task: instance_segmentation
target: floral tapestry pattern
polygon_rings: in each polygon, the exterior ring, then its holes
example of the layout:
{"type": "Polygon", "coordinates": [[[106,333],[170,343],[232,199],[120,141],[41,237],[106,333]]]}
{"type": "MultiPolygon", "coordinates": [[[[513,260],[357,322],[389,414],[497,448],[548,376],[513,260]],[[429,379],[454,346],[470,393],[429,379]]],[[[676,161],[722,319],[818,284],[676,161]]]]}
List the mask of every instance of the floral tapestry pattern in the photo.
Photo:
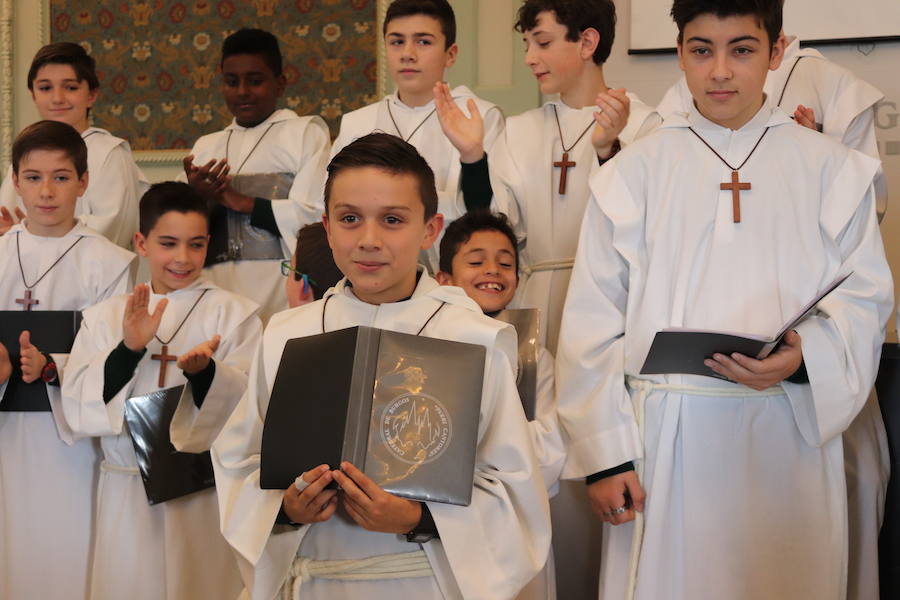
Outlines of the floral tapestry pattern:
{"type": "Polygon", "coordinates": [[[224,128],[232,119],[221,96],[218,69],[222,39],[242,27],[256,27],[273,32],[280,42],[288,86],[280,103],[301,115],[318,114],[326,120],[334,137],[337,133],[341,115],[376,100],[377,42],[377,1],[373,0],[204,0],[180,2],[157,0],[50,0],[51,41],[73,41],[81,44],[96,59],[102,94],[92,112],[94,124],[128,140],[134,150],[188,149],[199,136],[224,128]]]}

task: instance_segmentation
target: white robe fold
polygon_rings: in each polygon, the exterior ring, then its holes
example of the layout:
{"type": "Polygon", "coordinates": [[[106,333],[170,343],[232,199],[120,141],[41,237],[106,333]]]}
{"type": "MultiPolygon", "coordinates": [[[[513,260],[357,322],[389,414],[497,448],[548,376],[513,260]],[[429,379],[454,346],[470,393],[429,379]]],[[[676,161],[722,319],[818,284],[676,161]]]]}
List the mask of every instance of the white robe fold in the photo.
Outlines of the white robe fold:
{"type": "MultiPolygon", "coordinates": [[[[601,167],[590,140],[591,130],[569,151],[569,159],[577,165],[568,169],[566,194],[559,194],[560,168],[552,166],[563,154],[559,131],[561,127],[566,147],[570,147],[593,121],[594,105],[574,110],[561,101],[551,101],[538,108],[507,119],[504,135],[500,137],[489,156],[494,199],[494,209],[507,214],[522,244],[520,260],[524,273],[513,304],[518,307],[540,309],[542,316],[540,342],[555,354],[561,315],[585,207],[589,198],[588,179],[601,167]],[[570,263],[556,267],[550,265],[555,262],[570,263]],[[559,117],[559,128],[554,113],[555,106],[559,117]]],[[[656,127],[660,121],[654,110],[630,93],[631,111],[628,123],[619,137],[622,146],[626,147],[656,127]]]]}
{"type": "MultiPolygon", "coordinates": [[[[275,260],[247,260],[222,262],[205,269],[205,276],[219,286],[249,298],[260,305],[260,315],[264,322],[273,314],[288,307],[280,271],[280,261],[291,257],[295,249],[297,232],[305,225],[320,221],[324,210],[322,199],[330,142],[328,129],[322,118],[315,116],[300,116],[288,109],[279,109],[256,127],[245,128],[234,122],[223,130],[199,138],[191,151],[194,165],[201,166],[209,161],[226,158],[226,145],[231,175],[293,173],[294,179],[287,198],[270,198],[281,241],[283,257],[275,260]]],[[[178,180],[187,181],[183,172],[178,180]]]]}
{"type": "MultiPolygon", "coordinates": [[[[767,105],[737,132],[717,126],[692,109],[688,115],[668,118],[662,128],[622,153],[591,180],[592,200],[587,210],[563,320],[557,377],[560,419],[569,442],[564,477],[579,478],[631,461],[639,461],[647,494],[643,543],[637,575],[636,598],[682,600],[784,598],[844,599],[846,591],[848,534],[842,434],[865,405],[876,374],[886,322],[893,300],[892,281],[876,220],[873,181],[878,162],[793,123],[784,113],[767,105]],[[640,396],[626,387],[625,375],[637,377],[656,331],[668,327],[728,330],[769,335],[839,273],[855,273],[818,305],[818,312],[798,326],[810,384],[781,383],[784,391],[764,398],[713,397],[652,390],[645,403],[645,434],[642,441],[632,405],[640,396]],[[718,187],[732,172],[686,128],[691,125],[732,164],[741,164],[767,126],[772,128],[739,175],[754,186],[741,194],[742,223],[732,223],[732,194],[718,187]]],[[[621,598],[625,594],[633,525],[605,527],[600,597],[621,598]]],[[[652,376],[652,381],[735,390],[748,389],[703,376],[652,376]]]]}
{"type": "MultiPolygon", "coordinates": [[[[426,160],[434,172],[438,196],[438,212],[445,216],[445,226],[465,214],[466,210],[460,186],[461,165],[459,153],[442,131],[433,102],[417,107],[411,107],[403,103],[395,93],[377,102],[343,115],[339,134],[333,144],[331,154],[332,158],[349,143],[365,135],[378,131],[398,136],[412,144],[426,160]]],[[[501,136],[504,125],[504,115],[499,107],[474,95],[466,86],[457,86],[451,92],[454,101],[465,114],[469,114],[467,103],[469,99],[473,99],[484,121],[485,136],[483,144],[485,151],[489,155],[496,140],[501,136]]],[[[431,272],[437,272],[439,239],[431,249],[425,252],[431,272]]]]}
{"type": "MultiPolygon", "coordinates": [[[[86,598],[99,450],[94,440],[74,440],[62,411],[59,387],[47,385],[52,412],[0,412],[0,599],[38,598],[50,600],[69,600],[86,598]],[[60,494],[64,494],[65,502],[59,502],[60,494]]],[[[83,310],[128,288],[130,267],[135,256],[115,245],[80,222],[68,233],[58,239],[31,235],[21,222],[0,238],[0,309],[13,311],[22,309],[14,300],[22,297],[25,289],[17,260],[16,241],[18,236],[26,279],[32,284],[81,236],[81,241],[33,288],[34,296],[39,302],[32,310],[83,310]]],[[[67,354],[53,354],[60,373],[68,360],[67,354]]],[[[0,384],[0,398],[5,390],[6,382],[0,384]]],[[[9,348],[10,353],[18,354],[18,348],[9,348]]]]}
{"type": "MultiPolygon", "coordinates": [[[[327,331],[361,325],[415,334],[442,303],[447,303],[431,320],[422,335],[484,345],[487,351],[472,501],[468,507],[428,503],[441,539],[422,544],[435,577],[353,582],[314,579],[303,582],[301,598],[336,600],[347,599],[440,598],[473,600],[511,598],[536,574],[546,560],[550,533],[546,494],[532,453],[528,429],[514,383],[515,337],[512,328],[483,316],[477,305],[458,288],[440,286],[424,272],[411,300],[377,306],[358,301],[344,281],[330,291],[325,320],[327,331]]],[[[285,531],[273,527],[284,492],[259,488],[259,457],[263,425],[271,390],[286,340],[321,333],[324,300],[278,314],[268,325],[250,378],[251,386],[214,445],[213,455],[222,512],[222,530],[237,554],[245,584],[253,599],[270,600],[279,592],[296,555],[318,560],[354,558],[417,550],[420,546],[406,542],[401,536],[365,531],[340,510],[328,521],[285,531]]]]}
{"type": "MultiPolygon", "coordinates": [[[[154,506],[149,506],[124,417],[126,399],[158,390],[159,363],[150,357],[162,349],[159,340],[152,340],[129,382],[107,403],[103,402],[104,366],[109,353],[123,340],[122,321],[127,295],[112,298],[85,312],[84,321],[65,372],[63,405],[68,422],[77,436],[99,436],[104,462],[100,476],[90,599],[128,598],[132,600],[186,600],[236,597],[241,587],[236,564],[218,527],[216,494],[212,488],[154,506]]],[[[150,312],[164,296],[169,300],[159,328],[159,339],[170,339],[201,293],[208,290],[168,347],[169,354],[180,355],[216,335],[221,335],[221,344],[213,356],[216,364],[215,377],[201,409],[194,407],[189,384],[170,428],[174,443],[186,451],[205,451],[246,387],[246,376],[262,330],[256,304],[201,279],[188,287],[165,295],[151,294],[150,312]]],[[[168,363],[165,388],[185,384],[187,380],[174,363],[168,363]]]]}
{"type": "MultiPolygon", "coordinates": [[[[88,150],[88,163],[89,185],[84,195],[77,200],[75,213],[89,227],[121,247],[130,249],[133,235],[138,228],[138,207],[140,198],[149,186],[148,181],[135,162],[128,141],[112,135],[102,128],[90,127],[81,133],[88,150]]],[[[24,204],[16,192],[12,178],[12,167],[10,166],[0,188],[0,205],[12,211],[17,206],[24,210],[24,204]]]]}

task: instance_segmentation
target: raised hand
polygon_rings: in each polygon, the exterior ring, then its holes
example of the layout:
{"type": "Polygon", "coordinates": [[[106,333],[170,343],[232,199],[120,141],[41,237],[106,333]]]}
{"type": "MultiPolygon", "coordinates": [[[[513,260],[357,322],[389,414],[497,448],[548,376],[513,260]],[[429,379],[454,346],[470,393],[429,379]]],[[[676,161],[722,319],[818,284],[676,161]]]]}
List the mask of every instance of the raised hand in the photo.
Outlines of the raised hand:
{"type": "Polygon", "coordinates": [[[597,111],[593,114],[596,124],[592,133],[592,143],[598,156],[602,159],[608,159],[612,155],[615,142],[627,124],[630,113],[630,101],[624,88],[612,89],[598,94],[596,99],[597,111]]]}
{"type": "Polygon", "coordinates": [[[0,235],[4,234],[14,225],[24,219],[26,215],[19,207],[15,207],[13,214],[5,207],[0,207],[0,235]]]}
{"type": "Polygon", "coordinates": [[[157,332],[163,313],[168,302],[165,298],[160,301],[151,315],[148,310],[150,295],[150,287],[146,284],[140,284],[134,287],[133,293],[128,297],[123,318],[124,343],[126,347],[135,352],[141,352],[153,338],[157,332]]]}
{"type": "Polygon", "coordinates": [[[344,462],[341,466],[342,470],[331,471],[335,480],[342,489],[342,502],[347,512],[356,523],[367,530],[380,532],[401,534],[409,532],[419,523],[422,513],[421,503],[395,496],[385,491],[361,471],[349,462],[344,462]]]}
{"type": "Polygon", "coordinates": [[[212,159],[202,166],[193,165],[193,155],[189,155],[182,160],[185,173],[191,186],[206,197],[212,199],[218,199],[230,183],[229,173],[230,167],[225,159],[218,160],[212,159]]]}
{"type": "Polygon", "coordinates": [[[474,100],[470,98],[467,102],[467,107],[471,116],[467,117],[454,101],[448,85],[442,82],[437,82],[433,88],[436,112],[443,132],[460,154],[460,160],[464,163],[474,163],[479,161],[484,155],[483,143],[484,139],[484,123],[481,115],[474,100]]]}
{"type": "Polygon", "coordinates": [[[326,521],[334,514],[337,506],[337,490],[324,488],[332,481],[332,474],[327,465],[324,464],[302,474],[302,485],[298,488],[296,484],[292,484],[284,493],[282,504],[284,511],[290,519],[296,523],[305,524],[326,521]]]}
{"type": "Polygon", "coordinates": [[[801,104],[797,108],[793,116],[796,122],[801,125],[818,132],[818,130],[816,122],[814,109],[807,107],[801,104]]]}
{"type": "Polygon", "coordinates": [[[8,351],[4,345],[0,342],[0,385],[6,383],[9,379],[12,373],[12,366],[8,351]]]}
{"type": "Polygon", "coordinates": [[[178,358],[177,365],[184,372],[192,375],[200,372],[207,368],[212,357],[219,346],[221,339],[221,335],[216,335],[211,339],[203,342],[178,358]]]}
{"type": "Polygon", "coordinates": [[[31,383],[40,378],[44,368],[47,363],[46,357],[30,341],[30,332],[26,330],[21,333],[19,338],[20,350],[20,363],[22,374],[22,380],[26,383],[31,383]]]}

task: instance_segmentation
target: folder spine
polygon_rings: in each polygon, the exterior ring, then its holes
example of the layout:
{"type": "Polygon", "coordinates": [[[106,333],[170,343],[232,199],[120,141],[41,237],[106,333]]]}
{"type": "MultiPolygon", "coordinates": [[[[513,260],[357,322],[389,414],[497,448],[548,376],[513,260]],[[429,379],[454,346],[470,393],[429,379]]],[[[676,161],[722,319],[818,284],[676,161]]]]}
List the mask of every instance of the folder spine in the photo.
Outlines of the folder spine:
{"type": "Polygon", "coordinates": [[[347,415],[342,453],[342,459],[350,462],[359,469],[364,470],[368,444],[370,422],[380,343],[381,331],[373,328],[360,326],[357,334],[354,365],[364,365],[363,369],[355,369],[352,376],[349,393],[351,400],[349,404],[351,410],[347,415]]]}

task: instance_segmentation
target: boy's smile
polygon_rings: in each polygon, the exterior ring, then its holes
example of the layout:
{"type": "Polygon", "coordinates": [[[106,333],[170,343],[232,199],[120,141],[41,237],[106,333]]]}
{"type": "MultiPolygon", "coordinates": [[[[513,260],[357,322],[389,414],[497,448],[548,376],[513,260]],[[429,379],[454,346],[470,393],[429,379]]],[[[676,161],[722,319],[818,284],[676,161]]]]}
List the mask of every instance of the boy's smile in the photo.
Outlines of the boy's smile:
{"type": "Polygon", "coordinates": [[[683,40],[678,49],[680,63],[697,108],[704,117],[724,127],[739,129],[757,113],[763,102],[763,89],[768,71],[777,69],[783,56],[784,40],[780,37],[772,47],[767,33],[755,16],[747,15],[720,18],[711,14],[703,14],[686,24],[683,33],[683,40]]]}
{"type": "Polygon", "coordinates": [[[13,176],[14,185],[25,206],[27,217],[26,226],[29,232],[35,235],[54,237],[65,235],[74,225],[74,215],[77,199],[85,192],[88,182],[88,174],[79,177],[71,158],[63,150],[44,150],[38,149],[27,153],[20,160],[18,173],[13,176]]]}
{"type": "Polygon", "coordinates": [[[276,76],[262,56],[254,54],[236,54],[226,57],[222,64],[222,93],[229,110],[234,116],[238,125],[245,127],[253,127],[263,122],[276,110],[279,97],[283,94],[286,83],[284,76],[276,76]]]}
{"type": "Polygon", "coordinates": [[[134,245],[138,253],[147,259],[151,273],[152,291],[158,294],[165,294],[188,286],[200,276],[205,261],[208,242],[208,228],[206,219],[200,213],[194,212],[181,213],[176,211],[170,211],[161,215],[146,237],[139,232],[135,234],[134,245]]]}
{"type": "Polygon", "coordinates": [[[439,273],[437,279],[443,285],[454,285],[462,288],[480,307],[484,313],[491,313],[502,310],[511,302],[517,287],[517,274],[515,251],[507,237],[501,232],[494,230],[475,231],[470,238],[459,247],[452,260],[452,274],[439,273]]]}
{"type": "Polygon", "coordinates": [[[360,300],[373,304],[399,301],[411,295],[415,288],[419,252],[431,247],[443,227],[443,216],[438,214],[426,221],[417,178],[409,174],[396,175],[377,167],[358,167],[342,171],[334,178],[328,203],[330,209],[323,219],[336,265],[353,284],[353,292],[360,300]]]}
{"type": "Polygon", "coordinates": [[[32,85],[32,97],[42,118],[62,122],[70,125],[81,133],[88,127],[88,110],[94,103],[98,94],[97,90],[91,90],[86,80],[79,81],[73,66],[66,64],[51,63],[39,68],[32,85]]]}
{"type": "Polygon", "coordinates": [[[443,80],[445,70],[454,64],[458,47],[454,44],[445,49],[446,38],[437,19],[424,15],[412,15],[394,19],[389,22],[385,36],[386,54],[389,71],[398,89],[398,93],[402,101],[409,106],[423,106],[432,100],[434,84],[443,80]]]}

